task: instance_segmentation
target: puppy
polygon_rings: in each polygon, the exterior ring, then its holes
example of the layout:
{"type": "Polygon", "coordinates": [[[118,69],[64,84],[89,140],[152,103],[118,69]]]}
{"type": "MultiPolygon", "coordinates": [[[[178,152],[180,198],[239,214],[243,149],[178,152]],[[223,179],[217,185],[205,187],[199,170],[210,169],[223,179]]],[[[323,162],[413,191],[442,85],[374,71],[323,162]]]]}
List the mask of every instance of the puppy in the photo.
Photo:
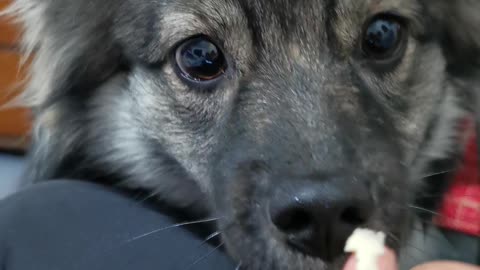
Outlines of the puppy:
{"type": "Polygon", "coordinates": [[[339,269],[345,260],[342,249],[346,239],[355,228],[363,227],[388,232],[390,247],[398,251],[408,234],[416,202],[425,200],[425,190],[442,188],[425,183],[424,177],[434,172],[431,165],[457,156],[462,150],[460,123],[474,112],[479,63],[480,37],[480,2],[473,0],[355,0],[316,0],[304,1],[282,0],[88,0],[15,0],[9,11],[23,28],[23,48],[33,59],[30,77],[23,99],[35,112],[32,147],[27,178],[33,181],[60,178],[87,179],[148,190],[165,204],[201,215],[220,218],[217,223],[228,253],[246,269],[339,269]]]}

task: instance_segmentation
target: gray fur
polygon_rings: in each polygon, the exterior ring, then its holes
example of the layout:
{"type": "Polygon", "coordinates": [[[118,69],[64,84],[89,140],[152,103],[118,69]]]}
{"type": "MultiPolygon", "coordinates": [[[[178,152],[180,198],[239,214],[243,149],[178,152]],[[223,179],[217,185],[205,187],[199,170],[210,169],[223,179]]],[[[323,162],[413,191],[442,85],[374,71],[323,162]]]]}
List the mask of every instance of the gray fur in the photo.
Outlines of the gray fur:
{"type": "Polygon", "coordinates": [[[293,1],[283,0],[160,0],[146,1],[124,0],[15,0],[9,11],[23,28],[23,46],[27,55],[33,54],[34,61],[24,99],[35,111],[34,143],[30,152],[30,169],[27,177],[33,181],[64,177],[99,180],[114,179],[125,186],[148,189],[169,205],[190,208],[202,214],[226,217],[219,221],[218,228],[228,228],[223,235],[228,251],[248,269],[337,269],[342,260],[331,263],[299,254],[274,236],[262,210],[274,184],[287,176],[300,177],[328,173],[341,173],[365,182],[376,200],[375,213],[368,227],[385,230],[404,240],[410,214],[406,209],[425,185],[421,179],[432,160],[444,159],[460,153],[458,123],[475,108],[470,98],[476,94],[480,44],[479,2],[474,0],[414,0],[404,1],[382,0],[293,1]],[[202,92],[192,89],[176,76],[169,54],[177,43],[198,33],[210,36],[226,53],[230,68],[220,85],[212,91],[202,92]],[[363,25],[374,14],[387,11],[399,13],[407,20],[410,29],[405,52],[399,63],[384,72],[377,71],[371,62],[357,52],[363,25]]]}

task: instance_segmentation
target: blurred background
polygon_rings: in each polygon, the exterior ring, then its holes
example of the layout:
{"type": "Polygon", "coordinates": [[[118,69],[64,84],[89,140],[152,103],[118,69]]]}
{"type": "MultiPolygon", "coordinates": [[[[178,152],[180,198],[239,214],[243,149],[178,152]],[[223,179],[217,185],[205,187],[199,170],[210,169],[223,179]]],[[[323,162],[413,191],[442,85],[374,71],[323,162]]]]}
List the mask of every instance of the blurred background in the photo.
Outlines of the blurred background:
{"type": "MultiPolygon", "coordinates": [[[[6,102],[10,100],[22,90],[21,82],[25,79],[25,67],[28,66],[28,61],[25,66],[20,67],[21,56],[18,49],[17,42],[19,32],[17,28],[7,22],[6,18],[0,18],[0,149],[4,151],[23,151],[28,143],[29,117],[29,113],[27,109],[23,108],[19,108],[13,109],[3,108],[6,102]]],[[[3,0],[0,3],[0,10],[2,10],[11,2],[3,0]]]]}
{"type": "MultiPolygon", "coordinates": [[[[0,199],[15,192],[21,185],[19,180],[23,169],[24,160],[22,155],[28,144],[28,135],[30,124],[28,108],[19,108],[11,109],[5,108],[5,104],[23,90],[21,85],[25,78],[25,71],[28,63],[22,68],[20,64],[21,60],[21,56],[18,49],[18,41],[19,32],[17,28],[7,22],[6,18],[0,17],[0,199]]],[[[4,9],[10,2],[10,0],[0,0],[0,11],[4,9]]]]}

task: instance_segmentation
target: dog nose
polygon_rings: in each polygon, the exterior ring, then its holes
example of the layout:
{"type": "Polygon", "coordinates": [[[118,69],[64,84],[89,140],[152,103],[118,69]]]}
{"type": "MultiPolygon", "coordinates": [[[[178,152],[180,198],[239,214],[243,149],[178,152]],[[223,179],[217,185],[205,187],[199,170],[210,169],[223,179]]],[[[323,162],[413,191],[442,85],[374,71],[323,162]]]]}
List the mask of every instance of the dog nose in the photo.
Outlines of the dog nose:
{"type": "Polygon", "coordinates": [[[366,224],[372,213],[373,203],[369,195],[367,186],[357,181],[343,181],[339,180],[321,181],[299,180],[301,181],[289,181],[277,185],[270,201],[269,208],[270,219],[280,233],[281,237],[291,246],[308,255],[320,258],[327,261],[331,261],[342,254],[347,239],[356,228],[366,224]]]}

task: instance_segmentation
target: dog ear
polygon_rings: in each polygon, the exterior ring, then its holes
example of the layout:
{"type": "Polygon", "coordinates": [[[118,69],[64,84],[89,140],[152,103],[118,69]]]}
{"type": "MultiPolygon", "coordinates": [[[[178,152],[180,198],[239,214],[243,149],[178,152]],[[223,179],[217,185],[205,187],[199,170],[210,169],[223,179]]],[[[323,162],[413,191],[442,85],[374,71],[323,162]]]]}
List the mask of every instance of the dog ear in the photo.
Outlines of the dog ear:
{"type": "Polygon", "coordinates": [[[429,12],[432,21],[430,27],[435,28],[427,30],[438,33],[448,60],[449,68],[453,73],[457,74],[466,73],[463,75],[468,75],[469,73],[479,69],[480,65],[480,15],[480,2],[476,0],[423,0],[424,5],[429,12]]]}
{"type": "Polygon", "coordinates": [[[115,11],[115,1],[108,0],[88,1],[64,0],[14,0],[11,6],[0,14],[10,16],[12,22],[17,24],[22,32],[20,42],[24,57],[29,60],[29,72],[23,93],[13,105],[29,106],[33,112],[32,145],[28,178],[47,178],[54,177],[53,173],[60,165],[68,154],[75,150],[72,144],[82,141],[81,129],[71,124],[81,125],[81,108],[86,105],[89,95],[117,71],[121,65],[121,56],[110,36],[111,18],[115,11]]]}
{"type": "Polygon", "coordinates": [[[98,84],[111,74],[118,66],[119,56],[110,36],[109,22],[113,7],[108,5],[111,1],[91,1],[87,4],[81,1],[63,0],[40,1],[36,0],[14,0],[12,5],[3,13],[11,16],[14,22],[18,24],[22,32],[20,43],[24,57],[32,60],[29,77],[29,83],[27,84],[23,101],[34,108],[48,106],[54,99],[59,98],[64,94],[75,90],[80,92],[88,90],[85,84],[98,84]]]}
{"type": "MultiPolygon", "coordinates": [[[[419,0],[424,12],[425,26],[425,35],[441,45],[447,66],[447,78],[456,88],[462,108],[467,109],[476,119],[476,126],[477,134],[480,134],[480,15],[480,1],[476,0],[419,0]]],[[[422,192],[438,195],[434,197],[420,196],[416,203],[427,209],[437,209],[441,203],[442,199],[441,195],[447,191],[455,175],[455,171],[432,176],[425,179],[425,188],[422,192]]],[[[463,153],[457,153],[443,160],[433,160],[430,170],[437,171],[454,168],[463,157],[463,153]]],[[[433,216],[423,212],[419,217],[430,221],[433,216]]],[[[477,136],[477,147],[480,146],[480,136],[477,136]]]]}
{"type": "MultiPolygon", "coordinates": [[[[447,59],[447,69],[452,78],[457,79],[462,82],[462,86],[465,90],[465,94],[472,103],[468,104],[476,119],[477,134],[480,135],[480,15],[480,1],[476,0],[423,0],[424,7],[428,10],[432,20],[430,26],[436,29],[427,29],[438,33],[438,34],[444,50],[444,54],[447,59]]],[[[480,147],[480,141],[480,136],[477,136],[477,147],[480,147]]],[[[480,155],[480,148],[478,152],[480,155]]]]}

